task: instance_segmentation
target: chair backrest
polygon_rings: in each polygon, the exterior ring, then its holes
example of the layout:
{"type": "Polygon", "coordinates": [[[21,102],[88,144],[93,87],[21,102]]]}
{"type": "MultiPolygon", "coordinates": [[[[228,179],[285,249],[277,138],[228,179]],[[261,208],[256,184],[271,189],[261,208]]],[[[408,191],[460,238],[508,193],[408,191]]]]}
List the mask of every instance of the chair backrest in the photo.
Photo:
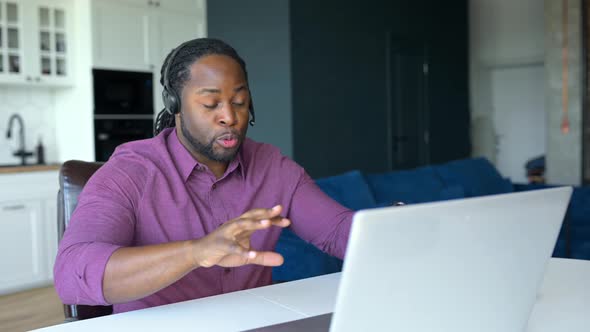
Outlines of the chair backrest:
{"type": "MultiPolygon", "coordinates": [[[[87,162],[75,160],[71,160],[64,163],[61,167],[59,174],[59,178],[60,188],[58,194],[58,215],[57,219],[58,233],[58,242],[60,241],[66,228],[68,227],[71,215],[77,204],[79,195],[88,180],[103,163],[93,162],[87,162]]],[[[94,306],[82,305],[64,304],[64,313],[66,321],[72,321],[108,315],[112,313],[112,306],[94,306]]]]}

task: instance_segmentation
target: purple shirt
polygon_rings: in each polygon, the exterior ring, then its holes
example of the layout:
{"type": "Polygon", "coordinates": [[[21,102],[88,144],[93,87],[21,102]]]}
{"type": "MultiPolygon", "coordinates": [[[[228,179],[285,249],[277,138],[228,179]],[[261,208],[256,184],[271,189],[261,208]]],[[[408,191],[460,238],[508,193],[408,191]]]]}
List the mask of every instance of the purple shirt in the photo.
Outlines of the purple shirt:
{"type": "MultiPolygon", "coordinates": [[[[120,247],[139,246],[201,238],[226,222],[253,208],[270,208],[280,203],[283,207],[282,215],[291,219],[294,233],[327,253],[342,258],[345,252],[353,212],[338,204],[321,191],[301,167],[285,156],[275,147],[246,139],[238,153],[219,181],[208,168],[196,161],[178,139],[175,130],[167,129],[154,138],[120,145],[107,163],[94,174],[83,189],[67,230],[60,244],[54,270],[56,290],[64,303],[100,305],[107,305],[103,295],[102,282],[106,264],[112,253],[120,247]]],[[[132,302],[114,305],[114,312],[122,312],[267,285],[271,283],[271,267],[249,265],[235,268],[212,267],[196,269],[169,286],[149,296],[132,302]]],[[[251,247],[257,250],[274,250],[281,228],[274,227],[256,232],[251,237],[251,247]]]]}

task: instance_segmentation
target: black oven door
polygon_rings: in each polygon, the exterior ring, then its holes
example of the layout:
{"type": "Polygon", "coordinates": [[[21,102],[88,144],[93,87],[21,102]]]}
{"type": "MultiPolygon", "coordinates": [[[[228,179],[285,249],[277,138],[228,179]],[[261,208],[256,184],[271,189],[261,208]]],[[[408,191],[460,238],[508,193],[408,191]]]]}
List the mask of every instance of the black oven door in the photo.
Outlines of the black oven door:
{"type": "Polygon", "coordinates": [[[153,96],[153,73],[123,71],[94,69],[93,74],[94,104],[95,107],[94,114],[107,115],[116,115],[120,116],[129,115],[154,115],[153,96]]]}
{"type": "Polygon", "coordinates": [[[95,131],[95,155],[96,161],[107,161],[114,151],[116,147],[123,143],[153,137],[153,119],[94,119],[95,131]]]}

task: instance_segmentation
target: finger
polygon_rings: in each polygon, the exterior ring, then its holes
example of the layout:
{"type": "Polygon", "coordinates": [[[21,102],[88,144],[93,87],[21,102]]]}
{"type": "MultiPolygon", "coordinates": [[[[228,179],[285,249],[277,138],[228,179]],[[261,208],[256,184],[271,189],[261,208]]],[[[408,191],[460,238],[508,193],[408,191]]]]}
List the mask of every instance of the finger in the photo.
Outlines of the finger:
{"type": "Polygon", "coordinates": [[[271,219],[269,224],[268,219],[264,219],[256,222],[260,225],[256,225],[255,221],[253,225],[249,226],[244,225],[241,229],[236,226],[231,230],[234,232],[233,237],[236,239],[241,239],[248,238],[256,231],[263,229],[270,228],[271,226],[275,226],[283,228],[290,226],[291,222],[289,219],[285,218],[279,216],[271,219]]]}
{"type": "Polygon", "coordinates": [[[248,254],[247,264],[253,264],[265,266],[279,266],[283,264],[284,260],[283,256],[278,253],[269,251],[250,251],[248,254]]]}
{"type": "Polygon", "coordinates": [[[269,209],[253,209],[246,212],[239,217],[241,218],[245,218],[260,219],[258,220],[265,219],[270,219],[280,215],[279,214],[282,212],[282,207],[281,205],[277,205],[269,209]]]}
{"type": "Polygon", "coordinates": [[[272,222],[270,219],[266,219],[258,220],[245,218],[241,218],[234,221],[227,226],[227,229],[234,237],[240,235],[245,232],[253,232],[260,229],[264,229],[272,226],[272,222]]]}
{"type": "Polygon", "coordinates": [[[291,221],[287,218],[279,217],[275,217],[277,218],[273,218],[272,223],[273,226],[276,226],[284,228],[289,226],[291,225],[291,221]]]}
{"type": "MultiPolygon", "coordinates": [[[[272,226],[287,227],[291,224],[290,220],[281,216],[277,216],[269,219],[263,219],[258,221],[262,228],[266,228],[272,226]]],[[[259,229],[260,228],[256,228],[255,230],[259,229]]]]}

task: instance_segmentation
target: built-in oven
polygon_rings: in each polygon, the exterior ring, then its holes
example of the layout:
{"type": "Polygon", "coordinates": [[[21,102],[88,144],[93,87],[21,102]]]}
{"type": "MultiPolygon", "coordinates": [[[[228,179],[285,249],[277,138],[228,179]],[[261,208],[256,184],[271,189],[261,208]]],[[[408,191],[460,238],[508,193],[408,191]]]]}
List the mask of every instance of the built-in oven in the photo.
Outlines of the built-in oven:
{"type": "Polygon", "coordinates": [[[154,115],[153,94],[153,74],[150,72],[140,72],[113,70],[93,69],[94,109],[94,114],[109,115],[107,114],[120,115],[137,115],[141,114],[146,115],[154,115]]]}
{"type": "Polygon", "coordinates": [[[140,72],[98,69],[93,69],[95,154],[96,161],[106,161],[120,144],[136,140],[153,137],[154,114],[153,95],[153,74],[149,72],[140,72]]]}
{"type": "Polygon", "coordinates": [[[150,119],[94,119],[95,133],[95,155],[96,161],[107,161],[117,147],[121,144],[136,140],[149,138],[153,136],[153,121],[150,119]]]}

